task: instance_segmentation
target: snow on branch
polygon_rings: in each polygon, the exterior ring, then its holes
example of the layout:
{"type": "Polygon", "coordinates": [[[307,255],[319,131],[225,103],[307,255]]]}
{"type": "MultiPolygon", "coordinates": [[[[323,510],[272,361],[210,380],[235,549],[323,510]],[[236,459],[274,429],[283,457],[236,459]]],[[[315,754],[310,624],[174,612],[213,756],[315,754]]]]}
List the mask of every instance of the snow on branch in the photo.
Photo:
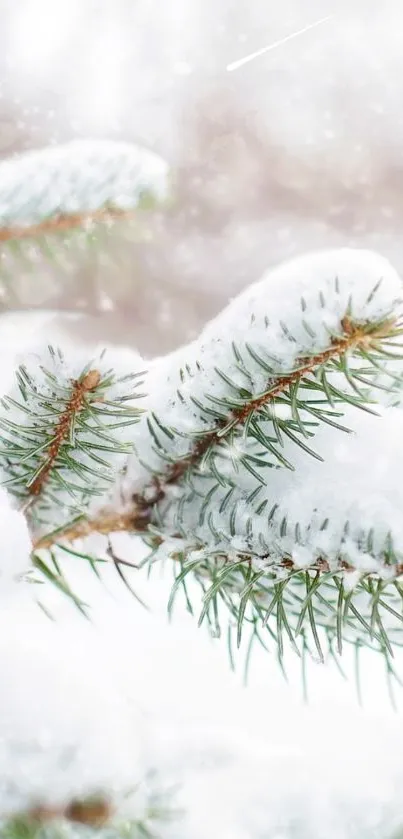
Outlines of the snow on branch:
{"type": "Polygon", "coordinates": [[[131,458],[125,478],[126,494],[157,499],[151,517],[155,545],[169,533],[178,543],[170,549],[182,566],[174,588],[174,595],[189,573],[198,576],[205,596],[201,619],[209,617],[217,634],[218,603],[226,602],[238,624],[238,642],[248,614],[254,628],[257,618],[272,631],[273,618],[280,649],[284,632],[298,651],[298,641],[310,636],[315,654],[324,657],[317,626],[324,628],[330,647],[335,639],[340,651],[344,639],[370,641],[391,655],[391,643],[402,643],[402,612],[403,532],[400,525],[402,503],[400,458],[392,456],[399,436],[402,415],[399,407],[381,407],[399,403],[401,390],[402,328],[401,280],[387,262],[373,253],[344,250],[310,255],[280,267],[246,291],[203,331],[199,341],[153,366],[148,381],[148,409],[135,430],[135,445],[142,458],[131,458]]]}
{"type": "Polygon", "coordinates": [[[17,240],[89,225],[97,221],[117,219],[132,214],[134,210],[149,203],[167,200],[169,192],[169,176],[167,163],[154,153],[146,149],[122,142],[99,140],[75,140],[66,144],[27,152],[0,162],[0,241],[17,240]]]}
{"type": "Polygon", "coordinates": [[[385,260],[372,253],[342,250],[310,255],[283,265],[249,288],[206,328],[197,341],[153,365],[147,378],[147,410],[135,432],[136,449],[141,452],[141,461],[135,456],[129,463],[126,483],[129,490],[141,488],[150,474],[160,483],[173,484],[194,468],[203,474],[211,472],[221,477],[224,484],[240,463],[253,476],[254,455],[250,457],[242,450],[248,445],[265,450],[260,462],[264,469],[293,465],[283,454],[283,436],[307,450],[317,424],[326,423],[338,427],[345,403],[365,408],[374,400],[400,391],[400,380],[395,368],[400,356],[392,345],[400,337],[401,287],[399,278],[385,260]]]}
{"type": "Polygon", "coordinates": [[[33,533],[44,527],[56,529],[82,514],[95,498],[103,494],[114,483],[132,448],[131,426],[138,421],[139,409],[135,403],[138,398],[138,388],[141,383],[141,372],[133,370],[118,377],[109,365],[105,352],[90,362],[79,357],[66,361],[61,351],[50,347],[45,352],[34,354],[17,370],[15,391],[3,397],[0,404],[0,465],[3,476],[3,483],[16,498],[27,513],[33,533]]]}

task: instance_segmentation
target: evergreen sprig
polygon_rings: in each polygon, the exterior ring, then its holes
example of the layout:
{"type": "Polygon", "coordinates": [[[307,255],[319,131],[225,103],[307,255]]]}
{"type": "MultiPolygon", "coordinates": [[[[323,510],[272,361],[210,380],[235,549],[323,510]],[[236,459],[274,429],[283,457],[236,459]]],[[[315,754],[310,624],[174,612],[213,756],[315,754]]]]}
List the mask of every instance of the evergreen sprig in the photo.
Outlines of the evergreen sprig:
{"type": "MultiPolygon", "coordinates": [[[[348,430],[339,420],[344,412],[336,407],[348,404],[371,412],[377,388],[392,393],[401,391],[402,377],[388,369],[388,363],[403,360],[402,347],[398,344],[399,353],[394,349],[395,343],[403,334],[402,323],[390,316],[374,322],[356,322],[348,314],[341,320],[339,333],[330,335],[328,347],[316,353],[298,358],[292,369],[278,373],[278,360],[246,342],[243,352],[233,341],[232,348],[236,370],[245,379],[241,386],[224,371],[215,366],[216,377],[225,383],[227,391],[222,397],[205,393],[204,400],[191,393],[187,396],[207,428],[188,432],[175,428],[164,418],[152,413],[146,420],[153,443],[151,452],[168,465],[160,473],[148,466],[160,488],[186,478],[216,476],[214,493],[218,488],[234,485],[235,476],[241,466],[261,483],[266,484],[265,476],[257,470],[282,466],[293,468],[283,454],[285,436],[309,455],[321,458],[307,443],[322,422],[344,432],[348,430]],[[252,374],[248,368],[251,358],[267,381],[263,391],[255,395],[252,389],[252,374]],[[178,460],[174,455],[176,444],[184,438],[191,442],[187,452],[178,460]],[[242,443],[252,444],[252,451],[242,451],[242,443]],[[224,467],[232,460],[229,470],[224,467]]],[[[180,374],[182,382],[197,377],[197,369],[181,369],[180,374]]],[[[179,388],[176,397],[185,404],[185,397],[179,388]]],[[[203,513],[206,496],[203,492],[203,513]]]]}
{"type": "Polygon", "coordinates": [[[76,140],[65,144],[27,152],[2,161],[0,165],[0,241],[34,238],[53,231],[62,231],[77,227],[82,228],[107,217],[111,221],[153,201],[166,200],[169,190],[168,166],[158,155],[146,149],[128,143],[102,140],[76,140]]]}
{"type": "Polygon", "coordinates": [[[132,373],[119,377],[105,365],[104,355],[87,364],[77,363],[75,371],[70,368],[60,350],[49,347],[44,358],[34,357],[30,365],[21,365],[16,374],[17,384],[16,393],[4,396],[1,402],[2,412],[0,418],[0,464],[4,477],[3,483],[27,512],[33,532],[46,526],[55,527],[81,515],[94,499],[104,494],[115,483],[119,469],[123,467],[124,459],[133,449],[127,430],[138,420],[140,411],[134,404],[141,381],[141,373],[132,373]]]}
{"type": "Polygon", "coordinates": [[[57,267],[59,276],[67,277],[82,256],[95,246],[97,251],[107,252],[111,230],[127,231],[132,239],[141,231],[141,211],[168,202],[171,190],[169,168],[165,161],[152,151],[129,143],[103,140],[75,140],[65,144],[27,151],[0,162],[0,294],[2,306],[6,308],[18,308],[53,293],[52,273],[57,267]],[[40,276],[35,276],[35,288],[31,288],[37,265],[41,267],[40,276]]]}

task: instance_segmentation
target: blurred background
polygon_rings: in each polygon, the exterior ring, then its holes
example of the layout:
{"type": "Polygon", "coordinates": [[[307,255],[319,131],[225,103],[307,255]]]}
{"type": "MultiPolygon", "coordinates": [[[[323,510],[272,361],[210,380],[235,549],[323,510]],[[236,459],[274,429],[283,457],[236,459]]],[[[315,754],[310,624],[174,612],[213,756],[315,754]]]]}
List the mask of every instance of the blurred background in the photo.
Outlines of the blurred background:
{"type": "Polygon", "coordinates": [[[141,237],[118,225],[107,242],[53,266],[38,259],[35,269],[22,265],[13,279],[13,308],[81,313],[79,320],[59,319],[70,334],[135,346],[148,356],[164,352],[195,336],[202,325],[234,295],[275,263],[309,249],[345,244],[376,248],[403,271],[402,217],[403,159],[403,61],[400,0],[282,0],[281,4],[270,0],[121,0],[0,0],[0,154],[4,157],[29,149],[78,137],[99,137],[143,143],[171,162],[175,177],[175,201],[169,209],[149,213],[141,237]],[[230,73],[226,66],[329,15],[331,19],[230,73]]]}

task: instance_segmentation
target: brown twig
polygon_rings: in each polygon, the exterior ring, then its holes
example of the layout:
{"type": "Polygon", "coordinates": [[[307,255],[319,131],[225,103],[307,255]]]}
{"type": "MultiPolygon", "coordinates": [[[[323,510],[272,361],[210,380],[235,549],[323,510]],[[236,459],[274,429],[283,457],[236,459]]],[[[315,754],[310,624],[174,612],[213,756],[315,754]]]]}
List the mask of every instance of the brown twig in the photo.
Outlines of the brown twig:
{"type": "Polygon", "coordinates": [[[49,233],[57,233],[66,232],[75,228],[81,228],[83,229],[96,223],[115,221],[131,218],[138,209],[123,210],[116,207],[104,207],[99,210],[68,214],[61,214],[32,225],[11,227],[0,227],[0,242],[32,238],[49,233]]]}
{"type": "Polygon", "coordinates": [[[38,496],[41,491],[58,456],[62,444],[68,435],[70,430],[71,424],[75,416],[83,406],[85,399],[87,393],[94,391],[99,384],[102,375],[96,370],[90,370],[82,379],[73,381],[72,394],[65,408],[56,425],[53,438],[45,455],[45,459],[33,483],[28,487],[28,491],[31,496],[38,496]]]}
{"type": "Polygon", "coordinates": [[[132,507],[126,512],[117,512],[109,510],[102,510],[94,519],[88,520],[83,518],[62,530],[57,531],[36,539],[33,544],[34,550],[45,549],[60,541],[72,541],[85,538],[93,533],[105,535],[115,532],[131,532],[144,533],[147,529],[150,522],[153,506],[165,496],[155,480],[153,486],[155,492],[147,502],[141,494],[132,496],[132,507]]]}
{"type": "Polygon", "coordinates": [[[72,542],[78,539],[83,539],[95,532],[104,536],[114,532],[127,532],[146,529],[148,518],[144,521],[143,527],[139,527],[140,523],[136,518],[135,513],[131,511],[130,513],[120,513],[102,512],[95,518],[91,520],[83,519],[70,526],[34,540],[33,550],[46,549],[60,541],[65,541],[72,542]]]}
{"type": "Polygon", "coordinates": [[[71,822],[84,825],[95,828],[99,828],[111,820],[113,813],[112,807],[108,801],[100,799],[84,801],[73,800],[65,807],[37,806],[28,811],[25,817],[28,821],[38,825],[45,824],[55,820],[65,819],[71,822]]]}

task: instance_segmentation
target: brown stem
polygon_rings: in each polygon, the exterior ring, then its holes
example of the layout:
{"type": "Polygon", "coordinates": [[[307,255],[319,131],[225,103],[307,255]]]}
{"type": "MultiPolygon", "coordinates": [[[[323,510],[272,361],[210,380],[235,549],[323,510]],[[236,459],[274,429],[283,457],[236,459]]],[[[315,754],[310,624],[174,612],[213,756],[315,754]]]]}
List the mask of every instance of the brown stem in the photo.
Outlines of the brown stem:
{"type": "Polygon", "coordinates": [[[384,320],[376,329],[373,324],[354,323],[347,314],[341,321],[343,335],[332,339],[330,346],[325,350],[312,356],[298,359],[296,370],[279,378],[265,393],[256,397],[240,408],[233,410],[228,417],[218,422],[215,429],[197,442],[187,457],[169,466],[161,476],[153,479],[152,487],[147,486],[143,493],[133,496],[133,507],[127,514],[101,513],[96,519],[80,522],[76,525],[38,540],[34,548],[47,548],[61,540],[73,541],[96,532],[104,534],[116,531],[144,532],[150,522],[154,503],[164,498],[164,487],[179,482],[188,469],[196,467],[209,448],[220,443],[222,439],[220,433],[230,422],[232,427],[244,424],[253,412],[270,403],[291,385],[299,381],[330,360],[338,358],[350,350],[376,348],[381,340],[389,336],[397,324],[395,319],[384,320]],[[155,491],[154,501],[145,502],[145,495],[149,495],[150,488],[155,491]]]}
{"type": "Polygon", "coordinates": [[[112,807],[108,801],[101,799],[84,801],[74,800],[65,807],[37,806],[28,811],[25,815],[27,821],[37,825],[44,825],[55,820],[64,819],[71,822],[84,825],[95,828],[99,828],[111,820],[113,813],[112,807]]]}
{"type": "Polygon", "coordinates": [[[133,217],[135,210],[123,210],[116,207],[105,207],[98,210],[72,214],[61,214],[32,225],[0,228],[0,242],[30,238],[51,233],[65,232],[75,228],[85,228],[89,225],[101,222],[112,221],[116,221],[133,217]]]}
{"type": "Polygon", "coordinates": [[[34,540],[33,546],[34,550],[45,549],[49,548],[58,542],[63,541],[73,542],[78,539],[83,539],[94,533],[105,535],[115,532],[144,532],[150,519],[149,514],[141,516],[140,510],[133,510],[128,513],[101,512],[97,517],[91,520],[83,519],[70,526],[34,540]]]}
{"type": "Polygon", "coordinates": [[[84,403],[86,394],[96,389],[99,384],[102,375],[96,370],[91,370],[80,380],[73,380],[72,394],[65,408],[56,425],[51,443],[45,455],[45,459],[33,483],[28,487],[28,491],[31,496],[38,496],[40,493],[46,481],[58,455],[62,444],[68,435],[75,416],[82,407],[84,403]]]}

